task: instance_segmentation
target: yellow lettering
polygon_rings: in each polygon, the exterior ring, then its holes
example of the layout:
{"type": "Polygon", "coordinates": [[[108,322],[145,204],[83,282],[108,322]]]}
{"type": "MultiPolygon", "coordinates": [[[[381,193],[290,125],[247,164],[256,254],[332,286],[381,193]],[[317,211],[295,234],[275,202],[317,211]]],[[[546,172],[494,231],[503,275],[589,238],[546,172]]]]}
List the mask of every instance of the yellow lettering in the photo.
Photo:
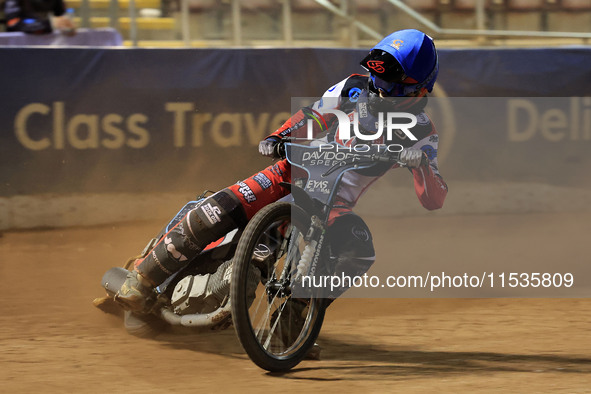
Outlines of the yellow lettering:
{"type": "Polygon", "coordinates": [[[50,108],[46,105],[38,103],[33,103],[22,108],[17,114],[15,118],[15,133],[18,141],[26,148],[32,150],[42,150],[48,148],[51,144],[49,138],[42,138],[39,140],[34,140],[30,138],[26,128],[28,118],[33,114],[38,113],[46,116],[50,111],[50,108]]]}
{"type": "Polygon", "coordinates": [[[576,97],[572,97],[570,101],[571,113],[571,127],[570,140],[578,140],[580,136],[579,114],[580,110],[579,103],[580,99],[576,97]]]}
{"type": "Polygon", "coordinates": [[[67,133],[68,141],[73,148],[80,149],[98,148],[98,115],[85,115],[81,114],[73,117],[67,125],[67,133]],[[85,126],[86,132],[86,136],[79,136],[78,133],[80,129],[80,126],[85,126]]]}
{"type": "Polygon", "coordinates": [[[508,129],[507,127],[509,141],[518,142],[526,141],[533,137],[536,131],[538,112],[534,104],[527,100],[521,99],[512,99],[508,101],[508,129]],[[517,111],[521,109],[524,111],[529,120],[525,129],[521,131],[518,131],[517,118],[517,111]]]}
{"type": "Polygon", "coordinates": [[[64,149],[65,145],[64,130],[64,121],[65,115],[64,102],[55,102],[53,105],[53,132],[54,148],[59,150],[64,149]]]}
{"type": "Polygon", "coordinates": [[[203,131],[204,133],[203,127],[206,123],[211,122],[212,118],[212,113],[202,113],[193,115],[192,146],[197,147],[202,146],[203,142],[203,131]]]}
{"type": "Polygon", "coordinates": [[[215,143],[221,147],[241,146],[240,129],[240,114],[222,113],[214,118],[211,130],[212,138],[215,143]],[[222,127],[226,122],[230,125],[229,129],[223,130],[222,127]]]}
{"type": "MultiPolygon", "coordinates": [[[[590,108],[585,108],[583,112],[583,116],[582,129],[584,133],[583,135],[583,139],[586,140],[591,140],[591,112],[590,108]]],[[[586,97],[584,98],[583,99],[584,105],[587,106],[591,105],[591,99],[590,97],[586,97]]]]}
{"type": "Polygon", "coordinates": [[[141,114],[132,114],[127,120],[127,127],[130,133],[131,133],[138,137],[137,139],[129,139],[126,145],[132,148],[139,149],[146,147],[150,141],[150,135],[147,129],[139,126],[140,122],[145,124],[148,120],[148,116],[141,114]]]}
{"type": "Polygon", "coordinates": [[[268,130],[266,128],[270,115],[269,113],[264,113],[260,114],[259,118],[257,123],[255,125],[254,117],[252,113],[244,113],[244,122],[248,139],[251,145],[257,145],[263,138],[269,134],[268,130]]]}
{"type": "Polygon", "coordinates": [[[555,142],[562,140],[565,136],[566,129],[567,123],[566,114],[562,111],[558,109],[550,109],[542,115],[541,123],[540,128],[541,128],[541,132],[544,138],[550,141],[555,142]]]}
{"type": "Polygon", "coordinates": [[[101,145],[109,149],[117,149],[122,147],[125,142],[125,135],[122,129],[116,126],[116,124],[121,124],[123,120],[123,117],[117,114],[107,114],[102,120],[102,128],[106,134],[110,135],[113,138],[104,139],[101,141],[101,145]]]}
{"type": "Polygon", "coordinates": [[[165,106],[166,111],[173,112],[174,119],[173,124],[173,143],[174,147],[183,147],[185,144],[185,132],[186,126],[185,117],[185,113],[190,112],[194,110],[194,106],[192,103],[182,102],[177,103],[173,102],[174,103],[166,103],[165,106]]]}
{"type": "Polygon", "coordinates": [[[276,130],[279,128],[290,118],[291,114],[287,112],[280,112],[275,115],[271,120],[270,125],[269,123],[269,128],[271,132],[276,130]]]}

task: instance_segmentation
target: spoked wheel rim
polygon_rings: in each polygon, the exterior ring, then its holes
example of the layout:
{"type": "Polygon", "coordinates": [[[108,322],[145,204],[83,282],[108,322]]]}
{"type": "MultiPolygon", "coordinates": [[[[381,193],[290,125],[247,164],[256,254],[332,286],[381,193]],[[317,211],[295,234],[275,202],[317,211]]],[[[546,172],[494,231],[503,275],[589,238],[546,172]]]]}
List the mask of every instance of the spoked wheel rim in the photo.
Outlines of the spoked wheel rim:
{"type": "Polygon", "coordinates": [[[270,256],[263,263],[261,279],[256,292],[256,296],[249,310],[249,318],[252,329],[259,343],[268,354],[278,358],[284,358],[289,357],[298,351],[305,343],[318,315],[318,302],[314,299],[297,299],[292,297],[292,283],[296,270],[297,262],[305,244],[301,230],[291,223],[284,220],[279,220],[270,224],[268,230],[264,231],[260,238],[268,237],[269,233],[283,227],[286,236],[274,253],[274,257],[270,256]]]}
{"type": "Polygon", "coordinates": [[[281,203],[277,205],[265,207],[268,212],[260,212],[261,216],[257,222],[251,221],[245,232],[249,239],[247,244],[241,239],[236,255],[232,283],[232,302],[234,325],[243,346],[253,361],[263,368],[274,371],[289,369],[301,361],[316,339],[324,316],[322,299],[310,298],[296,298],[291,294],[298,262],[305,245],[303,234],[308,230],[309,216],[299,209],[294,216],[290,204],[281,203]]]}

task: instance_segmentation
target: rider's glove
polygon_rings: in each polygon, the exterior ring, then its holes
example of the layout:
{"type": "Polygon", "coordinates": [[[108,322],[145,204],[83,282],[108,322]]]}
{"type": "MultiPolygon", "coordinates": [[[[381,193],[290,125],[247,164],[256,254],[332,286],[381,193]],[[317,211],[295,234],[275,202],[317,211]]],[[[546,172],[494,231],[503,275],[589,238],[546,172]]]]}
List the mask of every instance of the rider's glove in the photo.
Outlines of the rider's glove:
{"type": "Polygon", "coordinates": [[[404,164],[409,168],[418,168],[422,164],[426,164],[428,161],[426,154],[420,149],[414,148],[406,148],[401,151],[399,158],[399,161],[404,164]]]}
{"type": "Polygon", "coordinates": [[[259,144],[259,153],[264,156],[272,157],[276,157],[275,147],[279,141],[280,140],[276,137],[269,137],[264,140],[262,140],[259,144]]]}

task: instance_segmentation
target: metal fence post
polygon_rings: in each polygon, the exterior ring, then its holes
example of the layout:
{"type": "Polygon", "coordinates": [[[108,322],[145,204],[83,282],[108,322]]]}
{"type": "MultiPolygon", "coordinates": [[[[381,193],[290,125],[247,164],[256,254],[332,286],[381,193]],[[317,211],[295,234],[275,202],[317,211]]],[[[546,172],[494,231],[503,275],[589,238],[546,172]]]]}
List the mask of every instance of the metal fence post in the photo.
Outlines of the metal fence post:
{"type": "Polygon", "coordinates": [[[293,36],[292,13],[290,0],[281,0],[282,4],[282,25],[283,35],[284,41],[286,46],[291,46],[293,43],[293,36]]]}
{"type": "Polygon", "coordinates": [[[232,37],[234,45],[238,46],[242,44],[241,13],[240,0],[231,0],[232,26],[232,37]]]}
{"type": "Polygon", "coordinates": [[[110,0],[109,5],[108,11],[109,19],[109,26],[114,29],[119,30],[119,24],[118,15],[119,9],[118,0],[110,0]]]}
{"type": "Polygon", "coordinates": [[[190,47],[191,45],[190,37],[189,16],[189,7],[188,0],[181,0],[181,24],[182,36],[185,47],[190,47]]]}
{"type": "Polygon", "coordinates": [[[86,28],[90,28],[90,7],[89,0],[82,0],[80,12],[81,14],[81,27],[86,28]]]}
{"type": "Polygon", "coordinates": [[[476,25],[476,29],[479,30],[485,30],[486,26],[485,25],[485,4],[484,0],[476,0],[475,15],[476,25]]]}
{"type": "Polygon", "coordinates": [[[137,22],[135,0],[129,0],[129,6],[130,28],[130,38],[134,47],[135,47],[139,46],[138,45],[137,22]]]}

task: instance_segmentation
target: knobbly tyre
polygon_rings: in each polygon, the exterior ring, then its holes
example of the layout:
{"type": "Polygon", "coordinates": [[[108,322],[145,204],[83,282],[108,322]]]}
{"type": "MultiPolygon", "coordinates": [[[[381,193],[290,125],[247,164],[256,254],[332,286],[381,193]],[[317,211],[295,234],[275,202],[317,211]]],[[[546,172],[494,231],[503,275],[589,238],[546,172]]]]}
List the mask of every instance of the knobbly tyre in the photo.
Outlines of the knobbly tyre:
{"type": "MultiPolygon", "coordinates": [[[[235,230],[210,245],[183,269],[156,288],[151,295],[149,312],[144,314],[124,311],[124,326],[129,333],[139,336],[152,336],[167,325],[198,328],[224,329],[233,324],[242,346],[253,362],[263,369],[274,372],[288,371],[302,361],[314,346],[322,325],[326,308],[344,289],[330,293],[323,289],[307,288],[301,284],[304,277],[333,274],[340,261],[332,252],[333,246],[329,240],[329,215],[335,204],[337,190],[343,176],[347,171],[368,169],[381,165],[391,166],[397,163],[399,152],[386,151],[378,145],[368,147],[361,152],[349,150],[328,161],[316,160],[319,150],[339,152],[340,146],[333,144],[300,144],[289,138],[277,145],[278,154],[287,158],[291,165],[300,169],[301,176],[292,177],[292,183],[281,185],[292,191],[288,197],[264,207],[248,223],[244,229],[235,230]]],[[[114,298],[137,258],[131,258],[123,268],[115,267],[106,272],[101,282],[108,296],[95,300],[96,307],[111,312],[117,305],[114,298]]],[[[137,259],[142,257],[190,210],[198,206],[206,193],[186,204],[173,219],[146,247],[137,259]]]]}

